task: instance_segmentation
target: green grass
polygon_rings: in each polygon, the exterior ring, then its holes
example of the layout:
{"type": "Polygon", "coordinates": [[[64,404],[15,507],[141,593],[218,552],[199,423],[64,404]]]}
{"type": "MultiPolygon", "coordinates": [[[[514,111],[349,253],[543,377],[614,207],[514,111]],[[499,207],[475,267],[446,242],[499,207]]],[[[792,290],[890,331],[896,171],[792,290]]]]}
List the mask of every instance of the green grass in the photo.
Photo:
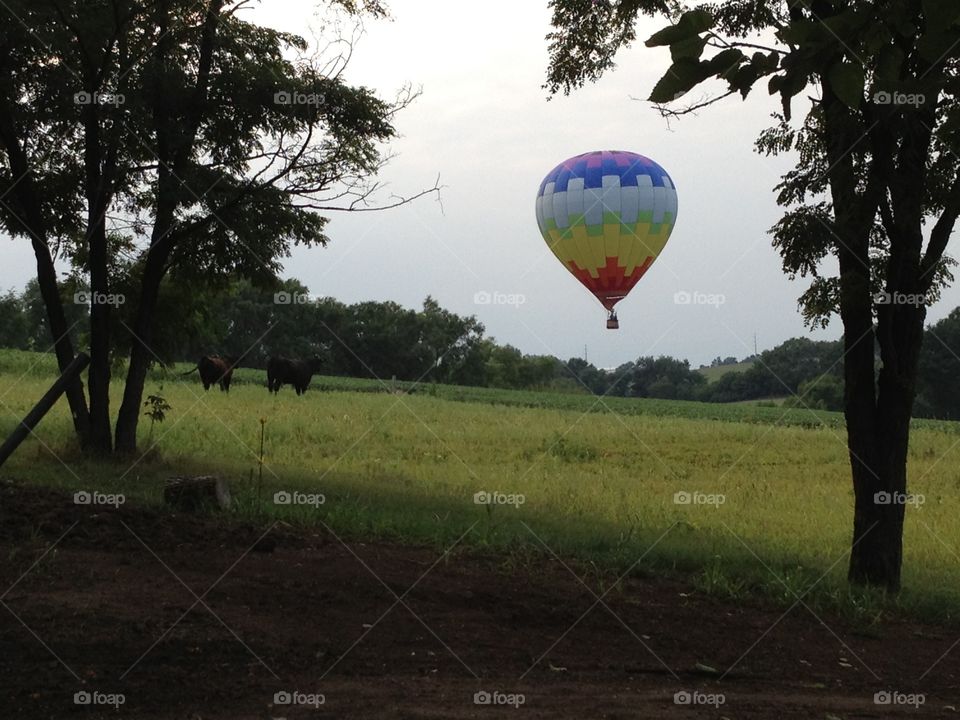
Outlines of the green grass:
{"type": "Polygon", "coordinates": [[[707,367],[697,369],[697,371],[706,377],[709,383],[715,382],[725,375],[731,372],[744,372],[750,369],[755,363],[752,361],[733,364],[707,367]]]}
{"type": "MultiPolygon", "coordinates": [[[[176,474],[216,473],[230,479],[242,516],[277,518],[304,525],[324,523],[344,538],[379,537],[446,548],[466,532],[463,545],[505,553],[505,559],[526,558],[534,572],[546,546],[561,556],[573,556],[614,572],[680,572],[693,576],[704,591],[735,597],[760,592],[787,604],[822,577],[805,601],[813,607],[834,608],[870,623],[883,605],[875,596],[850,593],[844,582],[852,518],[852,495],[842,415],[767,407],[638,400],[421,385],[411,394],[388,392],[376,381],[321,377],[303,398],[285,388],[278,397],[268,395],[259,372],[242,369],[230,394],[203,390],[194,377],[178,379],[157,370],[147,382],[147,393],[161,392],[173,408],[148,441],[150,420],[140,423],[142,457],[99,462],[82,456],[74,448],[67,408],[62,400],[0,472],[2,478],[79,490],[120,491],[143,502],[159,502],[163,479],[176,474]],[[322,493],[327,501],[318,507],[272,504],[278,490],[322,493]],[[524,495],[520,507],[475,505],[474,494],[481,491],[524,495]],[[261,417],[266,423],[264,490],[259,500],[255,492],[261,417]],[[720,506],[675,504],[676,492],[724,495],[720,506]]],[[[960,530],[955,511],[960,485],[955,444],[960,442],[957,423],[916,422],[910,450],[910,489],[927,500],[921,508],[907,508],[902,608],[928,618],[955,618],[960,612],[960,530]]],[[[53,359],[0,350],[0,434],[5,436],[51,383],[53,359]]],[[[113,387],[113,403],[119,403],[120,382],[113,387]]]]}

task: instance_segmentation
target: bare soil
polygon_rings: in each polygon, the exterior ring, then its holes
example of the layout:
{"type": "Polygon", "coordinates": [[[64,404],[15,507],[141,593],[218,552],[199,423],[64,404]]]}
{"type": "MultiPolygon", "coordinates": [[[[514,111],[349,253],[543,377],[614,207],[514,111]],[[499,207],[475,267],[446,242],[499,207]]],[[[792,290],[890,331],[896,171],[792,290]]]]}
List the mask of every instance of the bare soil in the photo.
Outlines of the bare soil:
{"type": "Polygon", "coordinates": [[[816,616],[801,603],[789,610],[755,600],[739,604],[707,597],[682,580],[635,575],[604,595],[614,583],[577,565],[550,558],[517,564],[473,552],[340,539],[328,531],[238,524],[228,519],[177,514],[127,504],[118,509],[78,505],[65,493],[6,483],[0,493],[0,718],[114,718],[232,720],[279,718],[819,718],[957,717],[960,706],[960,630],[897,620],[864,632],[834,617],[816,616]],[[924,695],[922,706],[877,704],[873,694],[884,691],[924,695]],[[287,692],[316,705],[275,703],[275,694],[287,692]],[[695,693],[696,704],[675,703],[677,692],[695,693]],[[91,704],[75,703],[75,693],[90,693],[91,704]]]}

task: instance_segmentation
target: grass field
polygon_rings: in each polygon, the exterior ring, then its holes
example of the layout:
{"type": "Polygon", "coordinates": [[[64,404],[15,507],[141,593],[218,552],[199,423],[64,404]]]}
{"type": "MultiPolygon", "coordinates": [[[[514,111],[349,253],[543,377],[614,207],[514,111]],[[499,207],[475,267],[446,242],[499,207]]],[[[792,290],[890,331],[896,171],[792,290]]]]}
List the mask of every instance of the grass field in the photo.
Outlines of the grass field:
{"type": "Polygon", "coordinates": [[[710,383],[715,382],[724,375],[731,372],[744,372],[750,369],[755,363],[752,361],[733,364],[714,366],[696,369],[698,372],[705,376],[710,383]]]}
{"type": "MultiPolygon", "coordinates": [[[[258,371],[241,370],[231,393],[204,392],[195,377],[177,378],[187,365],[165,374],[158,369],[147,382],[147,393],[160,392],[172,406],[166,421],[151,428],[147,417],[141,424],[141,457],[94,462],[74,450],[67,406],[62,400],[0,472],[0,478],[92,491],[117,492],[147,502],[158,502],[163,479],[175,474],[215,473],[230,479],[241,515],[281,519],[296,524],[323,524],[348,537],[387,537],[445,548],[464,535],[463,544],[503,552],[504,561],[537,564],[548,554],[578,557],[603,569],[694,573],[702,589],[733,596],[759,591],[788,603],[817,583],[803,601],[813,606],[832,606],[869,621],[881,607],[876,597],[850,596],[844,582],[852,516],[852,495],[842,416],[833,413],[742,405],[717,405],[434,386],[386,388],[376,381],[321,377],[303,398],[286,387],[277,398],[268,394],[258,371]],[[324,495],[323,504],[279,505],[272,501],[277,491],[324,495]],[[514,504],[476,504],[477,492],[495,493],[514,504]],[[263,488],[257,489],[261,418],[264,435],[263,488]]],[[[957,424],[917,421],[910,450],[910,491],[923,496],[923,505],[908,507],[902,607],[927,617],[956,618],[960,613],[960,525],[955,517],[960,488],[957,458],[960,430],[957,424]]],[[[52,358],[0,350],[0,434],[6,435],[49,385],[55,372],[52,358]]]]}

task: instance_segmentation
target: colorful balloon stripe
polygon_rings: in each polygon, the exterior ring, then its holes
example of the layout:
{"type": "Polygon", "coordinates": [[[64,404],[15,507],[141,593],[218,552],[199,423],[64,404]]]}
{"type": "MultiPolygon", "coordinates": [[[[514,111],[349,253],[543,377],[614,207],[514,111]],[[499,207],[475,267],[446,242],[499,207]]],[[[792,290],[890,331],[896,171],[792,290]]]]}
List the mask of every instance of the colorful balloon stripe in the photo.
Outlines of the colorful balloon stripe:
{"type": "Polygon", "coordinates": [[[678,206],[675,186],[666,171],[653,160],[634,153],[618,151],[599,151],[576,156],[561,163],[548,174],[542,183],[536,199],[536,216],[543,237],[556,256],[609,310],[631,290],[658,256],[669,238],[676,220],[678,206]]]}

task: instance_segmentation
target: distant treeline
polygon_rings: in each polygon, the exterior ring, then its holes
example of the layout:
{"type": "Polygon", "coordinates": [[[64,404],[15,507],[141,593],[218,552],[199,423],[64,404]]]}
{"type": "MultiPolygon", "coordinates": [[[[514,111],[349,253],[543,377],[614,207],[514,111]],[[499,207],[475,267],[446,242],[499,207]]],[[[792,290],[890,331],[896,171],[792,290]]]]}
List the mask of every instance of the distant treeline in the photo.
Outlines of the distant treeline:
{"type": "MultiPolygon", "coordinates": [[[[205,354],[217,353],[241,358],[240,366],[263,368],[271,355],[322,358],[325,374],[517,389],[544,389],[618,396],[702,401],[719,403],[788,397],[790,405],[839,411],[843,405],[842,341],[818,342],[798,337],[750,358],[750,369],[728,372],[712,383],[686,361],[665,357],[642,357],[611,370],[597,368],[579,357],[564,361],[549,355],[529,355],[484,335],[485,327],[473,316],[464,317],[448,311],[428,296],[421,310],[408,309],[392,302],[366,302],[348,305],[331,298],[315,297],[297,280],[287,280],[278,288],[267,290],[243,281],[216,288],[177,287],[174,281],[164,287],[163,309],[152,348],[158,362],[193,361],[205,354]]],[[[928,330],[924,344],[915,416],[960,420],[960,308],[928,330]]],[[[51,346],[42,304],[35,280],[20,293],[11,291],[0,297],[0,347],[44,351],[51,346]]],[[[79,347],[84,347],[88,297],[68,282],[63,285],[79,347]]],[[[127,303],[115,299],[114,328],[120,353],[129,345],[127,303]]],[[[736,364],[736,358],[716,358],[712,366],[736,364]]]]}

